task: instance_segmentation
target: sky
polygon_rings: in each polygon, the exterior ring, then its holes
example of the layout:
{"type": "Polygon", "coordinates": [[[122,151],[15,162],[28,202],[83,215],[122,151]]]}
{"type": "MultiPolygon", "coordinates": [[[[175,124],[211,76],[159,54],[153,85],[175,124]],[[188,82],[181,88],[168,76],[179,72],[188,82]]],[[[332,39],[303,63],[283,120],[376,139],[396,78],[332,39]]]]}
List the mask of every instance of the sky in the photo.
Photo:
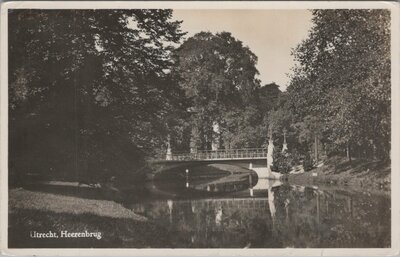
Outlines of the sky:
{"type": "Polygon", "coordinates": [[[259,78],[262,85],[268,84],[274,82],[280,86],[281,90],[285,90],[289,81],[288,75],[294,64],[293,58],[291,55],[291,49],[297,46],[301,41],[307,37],[308,32],[311,27],[311,13],[305,10],[225,10],[174,10],[174,18],[178,20],[183,20],[182,26],[182,30],[188,32],[187,38],[201,31],[209,31],[214,33],[224,31],[231,32],[234,37],[242,42],[254,53],[258,56],[258,61],[257,68],[260,73],[259,78]]]}

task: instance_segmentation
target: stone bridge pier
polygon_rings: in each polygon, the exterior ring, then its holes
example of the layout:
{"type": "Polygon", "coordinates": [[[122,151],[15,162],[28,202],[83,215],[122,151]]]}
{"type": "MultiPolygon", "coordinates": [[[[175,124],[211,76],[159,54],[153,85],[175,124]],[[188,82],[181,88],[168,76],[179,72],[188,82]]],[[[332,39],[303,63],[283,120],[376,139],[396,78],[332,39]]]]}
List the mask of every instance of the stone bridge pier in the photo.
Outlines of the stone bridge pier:
{"type": "MultiPolygon", "coordinates": [[[[267,163],[266,167],[253,167],[253,163],[251,161],[248,168],[256,172],[259,179],[279,179],[283,175],[282,174],[275,172],[272,171],[273,161],[273,154],[274,148],[273,141],[272,137],[270,137],[268,143],[266,158],[267,159],[267,163]]],[[[285,142],[286,144],[286,139],[285,142]]]]}

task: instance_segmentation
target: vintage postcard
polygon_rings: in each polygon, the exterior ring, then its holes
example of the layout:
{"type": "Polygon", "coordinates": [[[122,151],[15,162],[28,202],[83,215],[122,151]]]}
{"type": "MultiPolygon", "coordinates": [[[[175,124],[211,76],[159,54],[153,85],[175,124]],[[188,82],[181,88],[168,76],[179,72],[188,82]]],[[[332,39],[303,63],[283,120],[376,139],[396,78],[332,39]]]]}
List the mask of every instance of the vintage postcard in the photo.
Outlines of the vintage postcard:
{"type": "Polygon", "coordinates": [[[176,256],[221,255],[225,256],[344,255],[399,255],[399,103],[399,2],[287,2],[197,1],[73,2],[49,2],[10,2],[1,4],[1,252],[8,255],[104,255],[176,256]]]}

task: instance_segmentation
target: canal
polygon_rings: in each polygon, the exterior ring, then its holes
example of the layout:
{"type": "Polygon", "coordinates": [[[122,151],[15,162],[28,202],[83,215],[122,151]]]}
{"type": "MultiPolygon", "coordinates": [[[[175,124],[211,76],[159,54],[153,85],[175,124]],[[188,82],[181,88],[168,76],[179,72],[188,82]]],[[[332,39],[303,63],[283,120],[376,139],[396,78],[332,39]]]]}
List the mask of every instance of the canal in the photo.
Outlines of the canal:
{"type": "Polygon", "coordinates": [[[125,202],[125,206],[167,230],[175,248],[333,248],[337,247],[346,248],[372,248],[390,247],[391,219],[391,206],[389,194],[355,190],[348,187],[310,186],[303,186],[257,178],[252,172],[223,171],[204,166],[189,172],[187,166],[159,174],[154,181],[146,184],[146,190],[130,195],[125,202]]]}

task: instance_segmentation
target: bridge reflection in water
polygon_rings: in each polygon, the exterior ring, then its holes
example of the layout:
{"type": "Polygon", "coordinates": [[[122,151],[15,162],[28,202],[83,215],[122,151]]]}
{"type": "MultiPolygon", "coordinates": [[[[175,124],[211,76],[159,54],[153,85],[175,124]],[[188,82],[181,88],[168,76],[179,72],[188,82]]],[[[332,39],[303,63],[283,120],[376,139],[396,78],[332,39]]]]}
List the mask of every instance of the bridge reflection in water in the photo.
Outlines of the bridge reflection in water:
{"type": "Polygon", "coordinates": [[[167,230],[171,236],[171,241],[175,247],[193,247],[197,248],[208,247],[226,248],[247,247],[267,248],[282,247],[386,247],[390,246],[390,216],[389,206],[391,201],[384,196],[370,196],[351,192],[296,186],[283,185],[276,187],[271,187],[267,190],[261,190],[259,195],[255,197],[244,196],[232,197],[227,196],[203,199],[172,199],[133,204],[130,206],[134,211],[147,217],[167,230]]]}

